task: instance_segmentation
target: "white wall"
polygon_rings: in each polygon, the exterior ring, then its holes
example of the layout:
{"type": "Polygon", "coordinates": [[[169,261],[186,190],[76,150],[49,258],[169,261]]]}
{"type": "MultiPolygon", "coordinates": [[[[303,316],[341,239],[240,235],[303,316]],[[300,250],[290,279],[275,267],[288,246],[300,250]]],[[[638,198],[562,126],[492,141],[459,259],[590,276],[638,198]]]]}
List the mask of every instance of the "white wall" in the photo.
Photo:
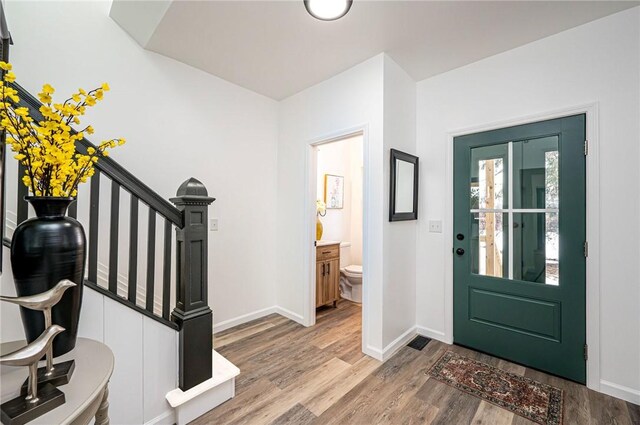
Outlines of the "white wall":
{"type": "Polygon", "coordinates": [[[322,239],[343,242],[343,249],[341,255],[341,265],[362,264],[362,200],[363,157],[362,134],[357,136],[335,142],[324,144],[317,147],[317,199],[324,200],[324,180],[325,174],[344,176],[344,196],[343,209],[327,209],[325,217],[319,217],[323,224],[323,234],[322,239]]]}
{"type": "Polygon", "coordinates": [[[278,250],[280,254],[278,273],[278,305],[306,318],[309,309],[305,298],[304,285],[313,285],[312,267],[309,258],[314,211],[301,208],[308,201],[304,196],[309,178],[310,143],[338,136],[341,132],[350,131],[359,126],[366,126],[367,130],[364,139],[364,191],[365,231],[363,243],[364,309],[364,351],[380,359],[390,354],[413,333],[415,322],[415,270],[416,222],[388,223],[390,147],[415,152],[415,84],[407,74],[385,54],[381,54],[326,81],[282,101],[280,115],[280,136],[278,156],[278,250]]]}
{"type": "Polygon", "coordinates": [[[110,347],[115,357],[115,368],[109,384],[110,421],[115,424],[140,424],[144,423],[165,424],[175,423],[173,410],[165,399],[166,394],[177,387],[178,375],[178,333],[171,329],[85,286],[79,333],[79,337],[85,337],[100,341],[110,347]]]}
{"type": "Polygon", "coordinates": [[[384,55],[379,55],[322,83],[282,101],[280,111],[280,134],[278,152],[277,250],[279,254],[277,271],[278,279],[278,305],[291,312],[303,322],[303,316],[309,317],[311,313],[305,294],[313,284],[309,252],[313,248],[315,215],[315,181],[311,185],[310,171],[311,143],[334,137],[365,126],[364,147],[365,169],[364,184],[374,188],[364,199],[366,233],[364,243],[365,270],[363,274],[369,289],[365,290],[364,309],[364,318],[369,330],[364,336],[365,344],[379,351],[382,347],[382,275],[382,227],[384,218],[383,133],[383,71],[384,55]],[[368,318],[367,311],[377,312],[368,318]]]}
{"type": "Polygon", "coordinates": [[[634,8],[420,82],[417,94],[417,144],[422,168],[420,202],[422,219],[418,224],[417,257],[417,323],[435,335],[446,339],[445,278],[448,252],[444,234],[428,233],[428,219],[441,219],[450,227],[452,222],[445,209],[448,191],[446,172],[447,133],[594,102],[599,104],[600,194],[600,312],[600,389],[640,403],[640,289],[638,285],[640,249],[638,216],[640,212],[640,175],[637,167],[640,156],[640,8],[634,8]]]}
{"type": "MultiPolygon", "coordinates": [[[[0,342],[14,341],[19,340],[25,340],[25,335],[21,323],[19,312],[19,307],[16,305],[2,302],[0,305],[0,342]]],[[[0,293],[5,296],[17,296],[11,275],[10,250],[3,246],[2,271],[0,278],[0,293]]]]}
{"type": "MultiPolygon", "coordinates": [[[[415,326],[416,250],[416,232],[419,221],[388,222],[390,178],[390,149],[392,148],[416,155],[416,84],[410,76],[391,59],[386,55],[384,65],[384,159],[383,163],[384,201],[384,269],[383,316],[384,320],[383,341],[385,347],[398,345],[394,341],[402,342],[407,337],[406,332],[415,326]]],[[[392,347],[384,351],[393,351],[392,347]]]]}
{"type": "MultiPolygon", "coordinates": [[[[108,80],[112,89],[85,120],[96,128],[96,134],[89,137],[94,142],[110,137],[126,137],[129,143],[113,151],[113,158],[165,198],[171,197],[183,181],[192,176],[202,181],[216,200],[210,210],[210,216],[219,218],[219,232],[209,232],[209,303],[214,312],[217,324],[275,305],[275,250],[263,247],[275,238],[276,209],[271,207],[276,198],[277,108],[276,102],[178,62],[144,50],[108,17],[110,2],[45,2],[9,1],[6,7],[7,19],[15,43],[12,47],[11,56],[18,82],[35,94],[45,82],[52,83],[61,97],[80,87],[89,88],[108,80]]],[[[126,201],[121,216],[121,234],[127,235],[126,201]]],[[[125,266],[118,271],[126,274],[126,249],[121,262],[125,266]]],[[[107,185],[102,193],[108,202],[109,189],[107,185]]]]}

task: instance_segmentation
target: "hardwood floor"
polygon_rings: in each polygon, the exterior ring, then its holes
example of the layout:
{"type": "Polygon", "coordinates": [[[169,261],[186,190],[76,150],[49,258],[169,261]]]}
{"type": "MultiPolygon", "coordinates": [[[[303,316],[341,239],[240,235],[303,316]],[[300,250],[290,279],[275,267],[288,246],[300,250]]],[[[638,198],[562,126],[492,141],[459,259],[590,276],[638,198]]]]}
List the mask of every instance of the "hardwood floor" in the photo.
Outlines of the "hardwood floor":
{"type": "Polygon", "coordinates": [[[564,424],[615,425],[640,425],[640,407],[590,390],[583,386],[518,365],[460,347],[432,341],[421,351],[405,346],[383,364],[361,353],[361,308],[347,301],[339,301],[337,309],[325,308],[318,311],[317,325],[307,328],[278,315],[273,315],[215,334],[214,345],[217,350],[240,368],[241,373],[236,382],[236,397],[194,421],[195,425],[210,424],[428,424],[520,425],[533,423],[508,411],[457,390],[430,377],[426,373],[436,360],[448,349],[514,373],[523,375],[564,389],[564,424]]]}

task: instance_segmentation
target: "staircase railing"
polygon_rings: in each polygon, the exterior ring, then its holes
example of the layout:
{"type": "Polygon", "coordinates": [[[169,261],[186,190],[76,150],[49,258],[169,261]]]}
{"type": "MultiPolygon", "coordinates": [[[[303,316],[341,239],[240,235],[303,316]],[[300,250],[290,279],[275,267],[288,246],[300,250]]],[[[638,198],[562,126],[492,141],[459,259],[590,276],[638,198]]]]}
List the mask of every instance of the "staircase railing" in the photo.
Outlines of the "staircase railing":
{"type": "MultiPolygon", "coordinates": [[[[171,203],[163,198],[110,157],[104,157],[97,162],[95,175],[90,179],[89,206],[87,275],[84,284],[106,296],[156,321],[179,331],[179,383],[181,389],[187,390],[212,376],[212,316],[207,297],[208,270],[207,209],[213,201],[202,183],[192,178],[183,183],[171,203]],[[129,194],[128,266],[125,281],[119,272],[120,210],[123,191],[129,194]],[[104,235],[100,227],[100,201],[102,186],[101,175],[110,180],[109,233],[104,235]],[[139,208],[141,204],[148,206],[146,237],[147,251],[144,261],[138,258],[139,231],[139,208]],[[161,276],[156,276],[156,229],[159,220],[163,230],[161,276]],[[109,237],[108,265],[99,271],[99,242],[102,237],[109,237]],[[172,274],[172,258],[175,258],[175,307],[171,310],[172,274]],[[138,265],[146,262],[145,282],[138,282],[138,265]],[[172,241],[173,227],[177,234],[174,254],[172,241]],[[99,281],[101,275],[106,274],[102,286],[99,281]],[[156,297],[158,291],[162,296],[156,297]]],[[[23,166],[18,166],[17,187],[16,224],[28,219],[28,204],[24,199],[29,190],[19,181],[25,170],[23,166]]],[[[29,108],[31,116],[37,121],[43,119],[39,111],[41,103],[21,86],[14,84],[22,105],[29,108]]],[[[76,143],[77,150],[82,153],[95,146],[85,138],[76,143]]],[[[69,210],[69,216],[78,217],[78,205],[76,201],[69,210]]],[[[3,244],[10,247],[10,240],[3,236],[3,244]]],[[[1,193],[5,194],[3,178],[1,193]]]]}

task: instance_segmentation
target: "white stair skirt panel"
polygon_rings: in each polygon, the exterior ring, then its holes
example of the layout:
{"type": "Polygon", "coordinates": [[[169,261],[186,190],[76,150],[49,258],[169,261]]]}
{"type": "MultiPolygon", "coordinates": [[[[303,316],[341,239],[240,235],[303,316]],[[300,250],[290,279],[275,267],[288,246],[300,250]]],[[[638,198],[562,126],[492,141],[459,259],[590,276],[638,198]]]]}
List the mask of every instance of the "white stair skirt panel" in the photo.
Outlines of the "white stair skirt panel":
{"type": "Polygon", "coordinates": [[[235,396],[235,377],[239,375],[240,371],[237,367],[214,350],[213,353],[213,377],[186,391],[177,388],[167,393],[166,398],[169,403],[175,410],[176,425],[182,425],[188,423],[235,396]]]}

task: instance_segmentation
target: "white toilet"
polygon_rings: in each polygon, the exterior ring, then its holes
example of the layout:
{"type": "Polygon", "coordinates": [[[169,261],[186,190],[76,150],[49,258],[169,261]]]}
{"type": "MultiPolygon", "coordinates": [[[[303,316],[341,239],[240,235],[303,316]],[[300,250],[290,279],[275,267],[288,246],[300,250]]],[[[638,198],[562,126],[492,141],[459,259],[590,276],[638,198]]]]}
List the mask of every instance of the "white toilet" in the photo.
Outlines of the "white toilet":
{"type": "Polygon", "coordinates": [[[362,266],[354,263],[361,263],[361,254],[357,253],[352,253],[351,243],[347,241],[342,241],[340,245],[340,281],[339,283],[340,297],[347,300],[358,303],[362,303],[362,266]]]}
{"type": "Polygon", "coordinates": [[[349,265],[341,269],[340,282],[340,294],[341,298],[346,299],[353,302],[360,303],[362,302],[362,265],[349,265]]]}

